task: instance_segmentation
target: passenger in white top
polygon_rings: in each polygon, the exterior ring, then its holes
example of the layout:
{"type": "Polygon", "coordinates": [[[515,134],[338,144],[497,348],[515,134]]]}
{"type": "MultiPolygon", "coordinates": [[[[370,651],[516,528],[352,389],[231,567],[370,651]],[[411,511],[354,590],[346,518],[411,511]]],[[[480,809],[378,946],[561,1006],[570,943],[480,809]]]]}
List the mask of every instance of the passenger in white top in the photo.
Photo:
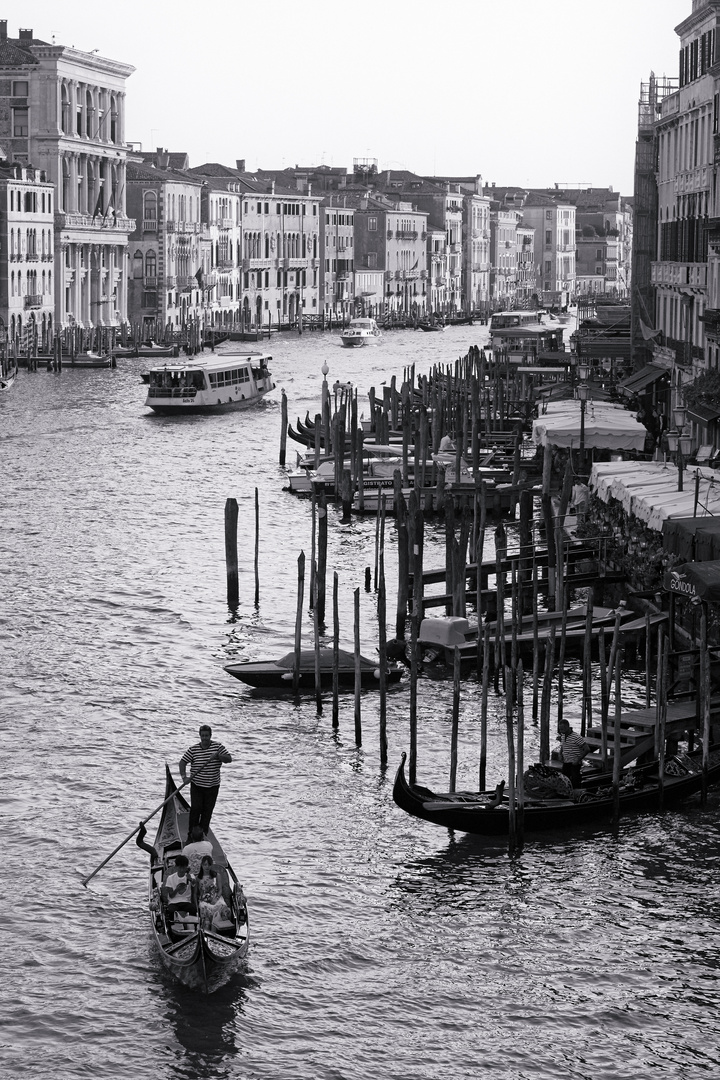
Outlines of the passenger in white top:
{"type": "Polygon", "coordinates": [[[182,850],[182,854],[188,858],[190,866],[191,873],[195,875],[199,873],[203,856],[213,856],[213,847],[210,841],[204,839],[204,834],[201,826],[195,826],[191,832],[190,841],[182,850]]]}

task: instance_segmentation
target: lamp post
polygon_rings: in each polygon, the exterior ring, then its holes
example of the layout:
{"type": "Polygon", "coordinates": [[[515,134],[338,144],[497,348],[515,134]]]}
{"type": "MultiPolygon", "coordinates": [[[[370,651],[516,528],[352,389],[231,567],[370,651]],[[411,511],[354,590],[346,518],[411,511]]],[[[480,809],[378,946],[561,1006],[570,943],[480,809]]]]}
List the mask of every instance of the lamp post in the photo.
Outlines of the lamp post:
{"type": "Polygon", "coordinates": [[[666,437],[669,452],[675,454],[678,467],[678,492],[683,492],[684,457],[690,452],[690,438],[683,434],[687,416],[687,408],[679,405],[673,408],[673,418],[676,428],[667,432],[666,437]]]}
{"type": "Polygon", "coordinates": [[[580,401],[580,468],[584,470],[585,444],[585,423],[586,403],[588,399],[590,390],[588,385],[589,367],[586,363],[579,363],[577,367],[580,382],[577,387],[577,396],[580,401]]]}

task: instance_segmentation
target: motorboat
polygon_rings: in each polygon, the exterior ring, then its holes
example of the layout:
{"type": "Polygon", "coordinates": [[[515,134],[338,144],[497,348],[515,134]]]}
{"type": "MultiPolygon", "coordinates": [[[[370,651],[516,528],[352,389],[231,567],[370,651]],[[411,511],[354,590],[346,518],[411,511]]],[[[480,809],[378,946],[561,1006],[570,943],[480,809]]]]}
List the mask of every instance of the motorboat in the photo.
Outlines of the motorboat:
{"type": "Polygon", "coordinates": [[[268,365],[272,360],[272,356],[250,351],[242,351],[195,358],[181,359],[150,369],[148,392],[145,404],[157,413],[164,415],[209,414],[247,408],[257,403],[275,387],[268,365]]]}
{"type": "MultiPolygon", "coordinates": [[[[292,691],[294,682],[294,671],[296,663],[296,654],[294,650],[275,660],[237,663],[226,665],[224,670],[237,679],[253,687],[292,691]]],[[[300,689],[313,690],[315,686],[315,651],[311,649],[300,650],[299,677],[298,684],[300,689]]],[[[338,682],[340,687],[353,688],[355,684],[355,653],[339,649],[337,662],[338,682]]],[[[381,674],[379,663],[361,655],[359,660],[360,683],[363,688],[379,688],[381,674]]],[[[334,649],[322,647],[319,651],[319,663],[321,686],[331,686],[333,682],[334,662],[334,649]]],[[[402,667],[393,662],[386,665],[385,675],[388,683],[399,681],[403,671],[402,667]]]]}
{"type": "Polygon", "coordinates": [[[87,351],[78,354],[71,358],[67,359],[63,359],[63,366],[74,368],[108,368],[116,366],[114,357],[110,354],[101,354],[91,351],[87,351]]]}
{"type": "Polygon", "coordinates": [[[351,320],[347,328],[342,331],[341,340],[343,345],[349,347],[369,345],[377,345],[382,335],[375,319],[366,317],[351,320]]]}

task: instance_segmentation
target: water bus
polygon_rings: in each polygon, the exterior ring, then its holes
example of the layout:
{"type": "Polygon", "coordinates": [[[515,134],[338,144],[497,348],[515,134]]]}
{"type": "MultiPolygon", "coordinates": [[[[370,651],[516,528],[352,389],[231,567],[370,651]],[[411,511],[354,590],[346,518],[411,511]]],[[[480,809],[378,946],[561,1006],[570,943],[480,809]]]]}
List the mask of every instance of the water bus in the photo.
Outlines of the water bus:
{"type": "Polygon", "coordinates": [[[212,413],[243,409],[255,404],[275,387],[268,365],[272,360],[272,356],[250,351],[242,351],[195,358],[178,359],[151,369],[148,380],[149,386],[145,404],[157,413],[165,415],[212,413]]]}

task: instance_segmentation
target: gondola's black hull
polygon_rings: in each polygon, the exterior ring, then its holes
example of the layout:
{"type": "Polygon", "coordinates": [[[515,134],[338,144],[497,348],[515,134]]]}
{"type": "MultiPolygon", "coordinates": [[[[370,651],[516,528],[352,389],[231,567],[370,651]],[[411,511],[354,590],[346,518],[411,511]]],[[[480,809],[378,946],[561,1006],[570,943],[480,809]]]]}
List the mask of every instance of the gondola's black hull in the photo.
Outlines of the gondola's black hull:
{"type": "MultiPolygon", "coordinates": [[[[472,802],[452,802],[458,797],[450,794],[438,794],[416,785],[409,785],[405,775],[406,754],[402,754],[393,789],[393,799],[399,807],[414,816],[444,828],[485,836],[507,836],[509,828],[508,803],[495,807],[484,807],[472,802]]],[[[526,802],[523,819],[525,832],[544,832],[569,829],[611,820],[614,814],[614,801],[611,797],[578,803],[562,802],[539,805],[526,802]]],[[[648,780],[643,788],[619,795],[620,816],[630,813],[655,810],[684,800],[700,792],[702,785],[702,772],[696,772],[683,776],[666,776],[662,797],[657,782],[648,780]]],[[[708,784],[715,783],[720,779],[720,761],[708,770],[708,784]]]]}
{"type": "MultiPolygon", "coordinates": [[[[169,941],[161,918],[154,903],[157,894],[151,865],[149,885],[151,927],[162,963],[184,986],[205,993],[213,993],[244,967],[249,945],[249,936],[246,904],[234,938],[225,938],[201,928],[184,942],[169,941]]],[[[177,825],[178,812],[187,813],[190,807],[177,789],[169,769],[166,766],[166,797],[175,796],[164,808],[154,845],[158,851],[178,834],[177,825]]],[[[214,842],[215,858],[224,855],[216,838],[210,832],[207,837],[214,842]]],[[[228,863],[227,869],[232,880],[236,880],[228,863]]]]}

